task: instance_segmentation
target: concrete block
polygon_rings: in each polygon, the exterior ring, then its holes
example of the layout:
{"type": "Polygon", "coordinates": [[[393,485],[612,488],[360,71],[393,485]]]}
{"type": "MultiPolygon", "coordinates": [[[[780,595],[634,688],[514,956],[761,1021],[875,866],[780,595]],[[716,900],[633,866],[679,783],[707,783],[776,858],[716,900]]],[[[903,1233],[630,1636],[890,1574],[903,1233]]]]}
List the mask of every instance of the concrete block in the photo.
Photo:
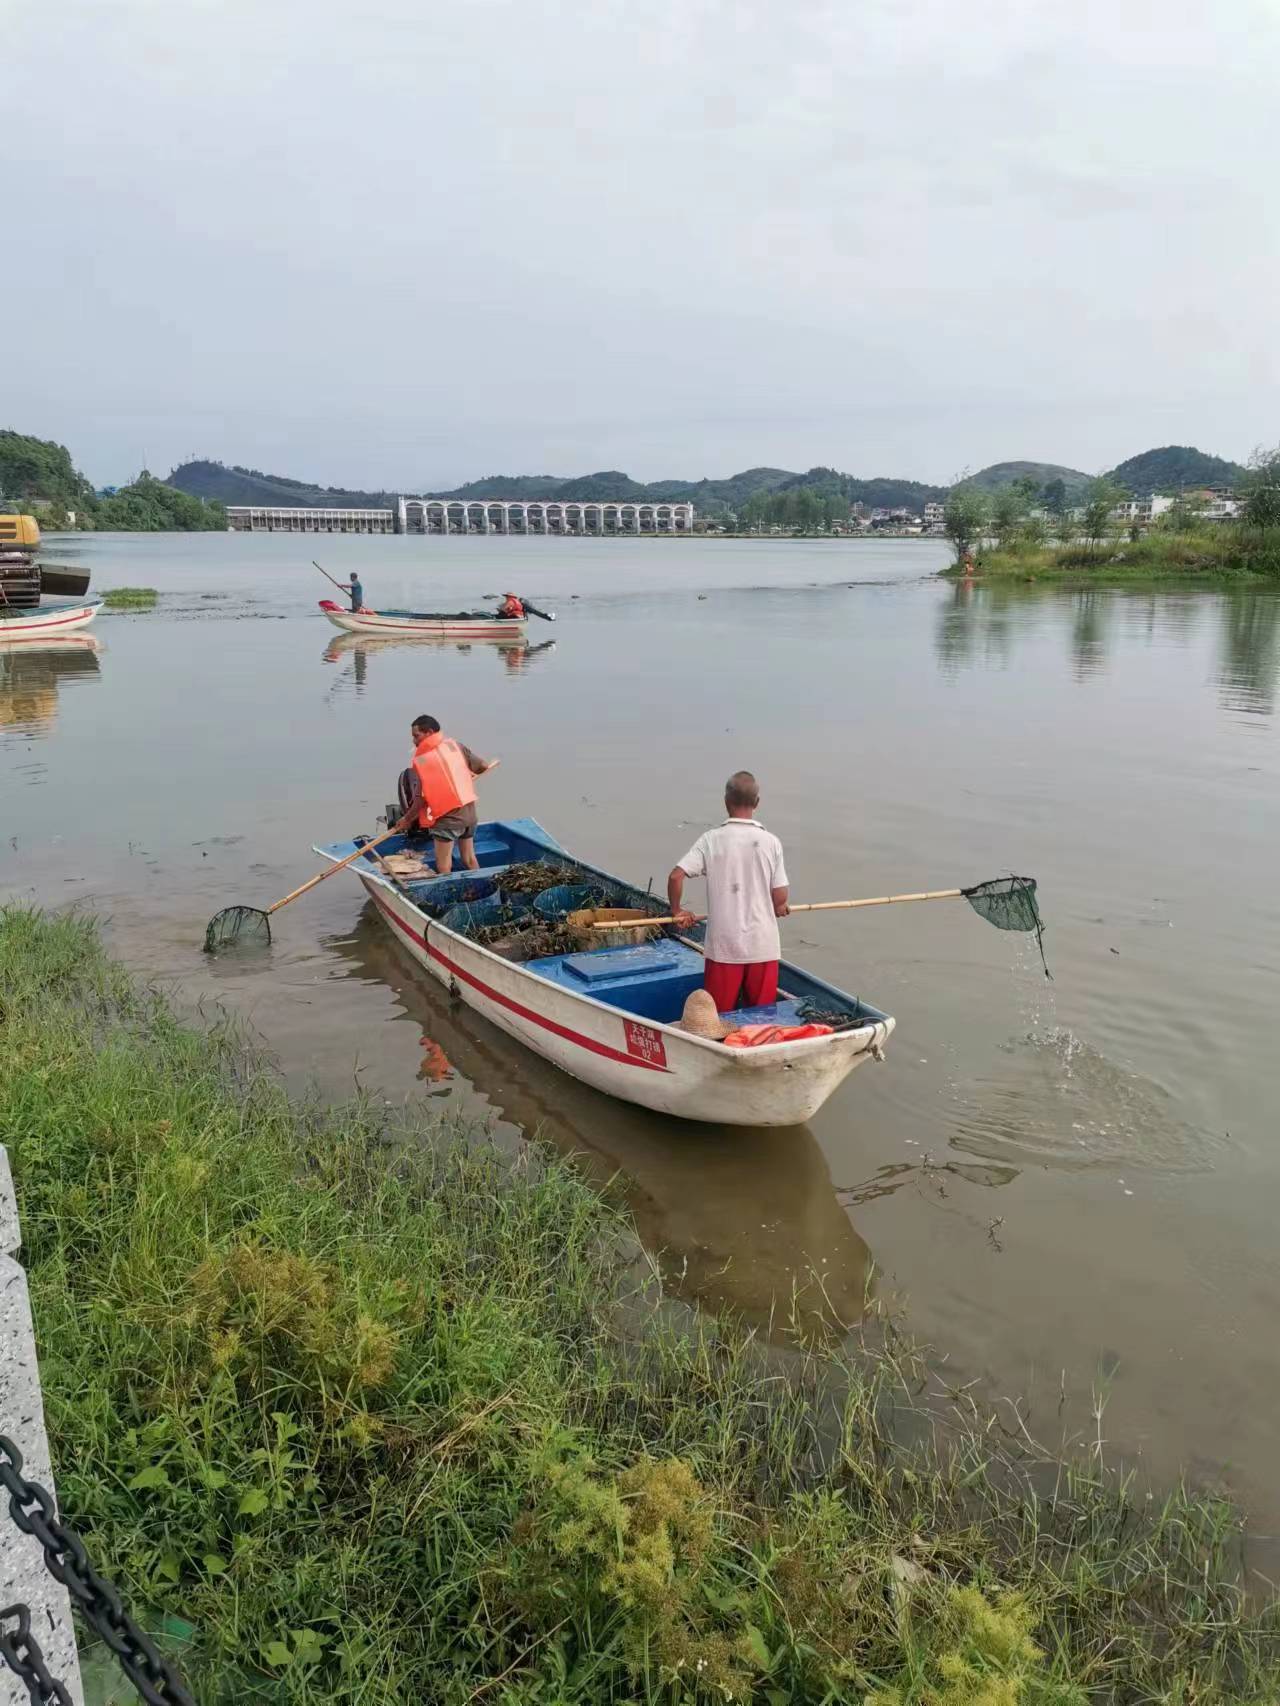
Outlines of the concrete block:
{"type": "MultiPolygon", "coordinates": [[[[26,1275],[12,1255],[20,1242],[7,1157],[0,1147],[0,1256],[0,1432],[11,1438],[22,1454],[24,1476],[54,1490],[45,1425],[26,1275]]],[[[38,1641],[51,1674],[65,1684],[77,1706],[84,1706],[69,1597],[47,1570],[39,1543],[13,1526],[7,1496],[0,1499],[0,1609],[18,1601],[30,1607],[32,1636],[38,1641]]],[[[0,1706],[30,1706],[27,1690],[7,1668],[0,1664],[0,1706]]]]}

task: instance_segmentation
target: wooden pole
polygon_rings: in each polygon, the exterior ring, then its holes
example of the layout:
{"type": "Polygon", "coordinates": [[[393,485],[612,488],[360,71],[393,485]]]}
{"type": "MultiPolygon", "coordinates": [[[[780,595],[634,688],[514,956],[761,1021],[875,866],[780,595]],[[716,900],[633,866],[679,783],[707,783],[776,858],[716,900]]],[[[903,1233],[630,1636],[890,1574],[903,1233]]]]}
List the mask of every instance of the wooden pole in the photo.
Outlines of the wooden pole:
{"type": "MultiPolygon", "coordinates": [[[[943,890],[819,903],[799,903],[789,907],[789,913],[855,908],[963,897],[964,890],[958,889],[943,890]]],[[[675,917],[665,916],[632,921],[628,923],[596,923],[591,927],[598,930],[634,928],[637,923],[648,925],[667,925],[676,923],[675,917]]]]}
{"type": "Polygon", "coordinates": [[[324,569],[317,561],[313,559],[313,565],[340,591],[346,596],[350,596],[350,587],[338,581],[324,569]]]}
{"type": "Polygon", "coordinates": [[[264,910],[268,916],[301,896],[323,881],[340,871],[399,834],[398,828],[392,828],[358,848],[354,852],[319,873],[264,910]]]}

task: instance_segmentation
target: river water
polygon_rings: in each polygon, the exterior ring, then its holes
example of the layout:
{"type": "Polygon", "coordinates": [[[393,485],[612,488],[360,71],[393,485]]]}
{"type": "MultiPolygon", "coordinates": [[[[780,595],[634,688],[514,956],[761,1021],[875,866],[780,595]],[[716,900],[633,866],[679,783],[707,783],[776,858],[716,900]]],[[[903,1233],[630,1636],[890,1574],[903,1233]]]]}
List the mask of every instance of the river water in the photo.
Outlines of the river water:
{"type": "Polygon", "coordinates": [[[117,951],[194,1002],[215,997],[251,1021],[295,1085],[416,1100],[488,1119],[504,1142],[537,1129],[602,1181],[618,1176],[645,1242],[673,1285],[713,1310],[730,1304],[775,1334],[819,1295],[852,1321],[868,1285],[936,1348],[955,1381],[1012,1400],[1041,1437],[1097,1438],[1162,1480],[1182,1468],[1241,1497],[1263,1528],[1280,1528],[1270,1437],[1280,1386],[1276,1028],[1280,1012],[1280,754],[1275,705],[1280,667],[1280,598],[1268,591],[1089,591],[940,583],[935,542],[93,536],[57,547],[94,568],[94,590],[129,582],[161,590],[156,612],[99,617],[96,644],[0,652],[0,895],[101,910],[117,951]],[[310,844],[373,829],[407,755],[407,723],[424,710],[503,767],[483,785],[486,816],[533,815],[591,862],[655,885],[718,810],[723,777],[744,766],[761,778],[764,820],[783,837],[796,901],[958,886],[1015,870],[1039,879],[1052,983],[1026,939],[990,930],[960,902],[797,917],[784,927],[787,953],[898,1017],[886,1063],[856,1073],[809,1127],[773,1133],[686,1126],[613,1102],[569,1080],[449,1000],[391,942],[354,883],[339,877],[279,917],[269,958],[211,963],[200,952],[204,921],[230,900],[267,904],[314,871],[310,844]],[[561,616],[518,649],[342,639],[318,615],[313,549],[337,576],[358,567],[371,605],[458,608],[512,585],[561,616]]]}

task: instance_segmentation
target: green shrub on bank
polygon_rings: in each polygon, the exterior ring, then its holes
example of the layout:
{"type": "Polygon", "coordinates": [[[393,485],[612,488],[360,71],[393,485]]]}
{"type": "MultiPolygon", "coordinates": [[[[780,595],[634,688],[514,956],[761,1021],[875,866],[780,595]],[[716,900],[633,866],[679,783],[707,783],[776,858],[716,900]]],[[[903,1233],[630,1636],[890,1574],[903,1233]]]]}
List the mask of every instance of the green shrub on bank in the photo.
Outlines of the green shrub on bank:
{"type": "MultiPolygon", "coordinates": [[[[1016,538],[1003,548],[981,552],[977,570],[983,577],[1060,578],[1150,579],[1163,577],[1189,579],[1218,576],[1235,579],[1280,578],[1280,528],[1258,528],[1245,525],[1210,524],[1191,531],[1154,527],[1136,539],[1104,540],[1094,544],[1080,542],[1051,546],[1016,538]]],[[[942,572],[954,578],[962,572],[957,564],[942,572]]]]}
{"type": "Polygon", "coordinates": [[[200,1700],[571,1706],[866,1701],[877,1706],[1073,1706],[1088,1699],[1210,1706],[1276,1697],[1275,1614],[1247,1609],[1232,1579],[1237,1523],[1225,1505],[1177,1494],[1148,1512],[1120,1482],[1034,1453],[1008,1458],[980,1414],[945,1411],[946,1459],[895,1444],[895,1418],[914,1409],[924,1370],[896,1338],[842,1366],[810,1352],[767,1356],[745,1335],[672,1319],[637,1271],[626,1223],[563,1164],[530,1152],[514,1163],[434,1122],[394,1132],[372,1108],[296,1106],[225,1025],[198,1034],[106,960],[91,923],[0,912],[0,1125],[14,1165],[61,1503],[148,1622],[178,1615],[197,1627],[187,1669],[200,1700]]]}

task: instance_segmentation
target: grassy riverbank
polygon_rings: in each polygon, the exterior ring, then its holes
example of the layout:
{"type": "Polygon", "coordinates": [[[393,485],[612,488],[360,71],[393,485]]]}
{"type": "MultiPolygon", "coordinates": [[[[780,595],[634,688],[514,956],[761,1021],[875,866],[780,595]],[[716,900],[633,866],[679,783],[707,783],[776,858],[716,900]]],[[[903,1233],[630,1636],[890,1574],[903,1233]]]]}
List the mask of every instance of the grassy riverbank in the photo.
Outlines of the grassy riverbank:
{"type": "MultiPolygon", "coordinates": [[[[1043,581],[1081,581],[1119,583],[1144,580],[1203,581],[1280,581],[1280,529],[1259,529],[1218,525],[1195,532],[1166,532],[1155,528],[1136,540],[1108,540],[1094,545],[1078,542],[1060,545],[1032,545],[1018,542],[1004,550],[990,549],[977,553],[977,573],[985,579],[1002,578],[1043,581]]],[[[942,572],[950,578],[960,578],[961,568],[955,563],[942,572]]]]}
{"type": "Polygon", "coordinates": [[[449,1129],[386,1130],[384,1109],[298,1107],[227,1027],[196,1033],[106,959],[91,923],[0,912],[0,1121],[18,1191],[60,1499],[99,1561],[153,1626],[170,1614],[197,1628],[187,1667],[200,1700],[587,1706],[615,1703],[872,1701],[881,1706],[1063,1706],[1088,1699],[1193,1706],[1272,1700],[1280,1687],[1275,1614],[1249,1612],[1232,1585],[1236,1519],[1215,1499],[1149,1502],[1096,1468],[1063,1464],[960,1402],[940,1412],[946,1459],[897,1444],[926,1384],[923,1367],[891,1334],[846,1368],[797,1352],[785,1372],[744,1337],[672,1316],[656,1295],[622,1218],[561,1163],[534,1153],[513,1164],[449,1129]]]}

